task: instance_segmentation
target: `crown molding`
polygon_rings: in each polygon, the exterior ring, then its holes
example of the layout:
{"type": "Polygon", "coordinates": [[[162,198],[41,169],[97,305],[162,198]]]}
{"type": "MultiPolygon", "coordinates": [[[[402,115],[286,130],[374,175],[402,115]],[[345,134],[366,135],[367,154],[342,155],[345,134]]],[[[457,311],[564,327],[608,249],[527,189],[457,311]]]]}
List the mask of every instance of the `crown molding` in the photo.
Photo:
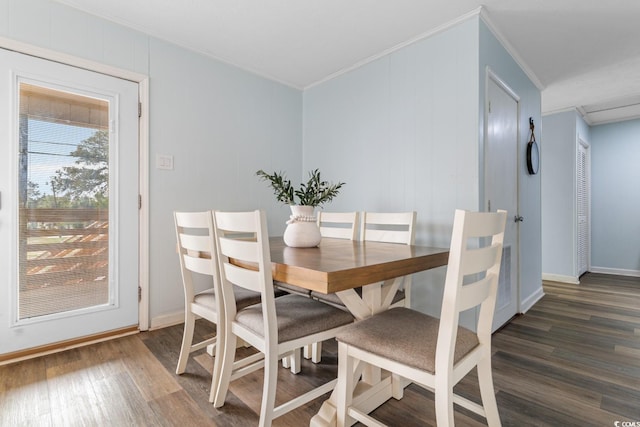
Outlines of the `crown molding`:
{"type": "Polygon", "coordinates": [[[410,45],[438,34],[472,18],[479,16],[492,33],[537,88],[542,91],[544,86],[537,76],[516,50],[493,23],[489,16],[485,7],[481,6],[475,9],[431,30],[369,57],[356,63],[351,66],[344,68],[318,81],[304,87],[305,90],[312,88],[356,69],[410,45]]]}
{"type": "Polygon", "coordinates": [[[410,45],[428,38],[445,31],[457,25],[481,14],[482,6],[475,9],[433,29],[378,53],[362,60],[350,66],[331,74],[324,78],[306,86],[304,90],[312,88],[354,70],[410,45]]]}
{"type": "Polygon", "coordinates": [[[574,112],[579,114],[583,114],[583,112],[579,111],[577,107],[565,107],[567,108],[563,108],[547,111],[543,111],[542,113],[542,117],[543,117],[556,114],[568,112],[574,112]]]}
{"type": "Polygon", "coordinates": [[[522,58],[518,52],[491,20],[486,9],[482,5],[479,9],[480,18],[511,56],[537,88],[541,91],[546,87],[543,84],[526,62],[522,58]]]}

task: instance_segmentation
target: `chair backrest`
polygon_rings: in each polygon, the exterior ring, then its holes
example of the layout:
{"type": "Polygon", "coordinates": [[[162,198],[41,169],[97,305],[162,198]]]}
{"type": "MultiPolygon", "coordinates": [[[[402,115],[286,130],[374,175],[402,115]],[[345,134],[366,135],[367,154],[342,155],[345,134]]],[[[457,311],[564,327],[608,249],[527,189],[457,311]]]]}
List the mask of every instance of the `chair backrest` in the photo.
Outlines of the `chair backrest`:
{"type": "Polygon", "coordinates": [[[480,344],[490,343],[492,322],[495,308],[506,220],[506,211],[500,209],[497,213],[471,212],[456,210],[454,220],[444,291],[437,345],[436,371],[452,365],[460,312],[480,306],[477,333],[480,344]]]}
{"type": "Polygon", "coordinates": [[[415,238],[416,211],[406,212],[388,213],[368,212],[364,211],[361,216],[360,240],[365,241],[372,241],[394,243],[398,243],[410,245],[414,244],[415,238]]]}
{"type": "Polygon", "coordinates": [[[328,212],[320,211],[317,216],[317,220],[320,231],[322,237],[356,240],[356,234],[358,230],[359,222],[359,212],[328,212]]]}
{"type": "Polygon", "coordinates": [[[213,223],[210,210],[204,212],[174,212],[174,218],[176,233],[177,249],[179,256],[185,296],[185,308],[189,309],[189,305],[193,300],[195,292],[192,272],[212,277],[211,288],[215,289],[218,279],[218,275],[213,223]]]}
{"type": "Polygon", "coordinates": [[[263,325],[267,325],[264,332],[264,338],[267,343],[277,343],[277,328],[269,242],[266,218],[264,211],[257,210],[249,212],[213,212],[216,241],[218,252],[218,260],[221,287],[227,319],[235,319],[237,311],[233,289],[233,285],[260,293],[263,312],[263,325]]]}

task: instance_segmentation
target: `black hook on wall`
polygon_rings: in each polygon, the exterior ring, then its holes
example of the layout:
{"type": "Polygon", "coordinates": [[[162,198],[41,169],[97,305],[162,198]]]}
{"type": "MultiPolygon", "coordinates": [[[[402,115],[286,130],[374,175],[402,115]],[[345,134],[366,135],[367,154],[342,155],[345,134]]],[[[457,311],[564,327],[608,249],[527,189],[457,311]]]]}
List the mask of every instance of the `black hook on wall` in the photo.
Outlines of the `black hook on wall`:
{"type": "Polygon", "coordinates": [[[529,174],[533,175],[538,173],[539,166],[539,153],[537,144],[534,133],[534,128],[535,128],[533,119],[530,116],[529,121],[531,133],[530,139],[527,145],[527,167],[529,174]]]}

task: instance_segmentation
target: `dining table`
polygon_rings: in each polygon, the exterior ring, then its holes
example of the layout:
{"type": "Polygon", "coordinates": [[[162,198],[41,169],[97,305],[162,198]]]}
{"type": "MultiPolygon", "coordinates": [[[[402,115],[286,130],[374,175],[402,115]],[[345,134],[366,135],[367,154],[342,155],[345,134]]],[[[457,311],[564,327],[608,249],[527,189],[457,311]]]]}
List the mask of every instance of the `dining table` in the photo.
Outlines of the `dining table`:
{"type": "MultiPolygon", "coordinates": [[[[364,319],[389,308],[404,276],[447,265],[449,249],[416,245],[323,238],[317,247],[305,248],[288,247],[281,237],[270,237],[270,248],[273,280],[283,282],[325,294],[336,293],[341,300],[357,320],[364,319]],[[361,293],[354,290],[361,287],[361,293]]],[[[370,412],[398,393],[393,390],[390,374],[375,368],[370,367],[353,374],[361,378],[353,400],[363,411],[370,412]]],[[[312,419],[309,425],[316,426],[336,426],[336,400],[335,391],[312,419]]]]}

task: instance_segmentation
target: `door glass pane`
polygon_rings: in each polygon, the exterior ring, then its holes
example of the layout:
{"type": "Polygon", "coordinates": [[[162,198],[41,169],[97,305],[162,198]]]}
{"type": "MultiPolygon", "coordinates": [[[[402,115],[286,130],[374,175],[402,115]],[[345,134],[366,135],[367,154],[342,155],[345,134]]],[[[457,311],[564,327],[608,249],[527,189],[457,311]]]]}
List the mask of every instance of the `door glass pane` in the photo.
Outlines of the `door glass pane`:
{"type": "Polygon", "coordinates": [[[108,102],[82,95],[26,83],[20,83],[19,162],[18,172],[19,192],[19,270],[18,311],[20,320],[29,318],[102,305],[109,304],[109,205],[109,161],[108,102]]]}

